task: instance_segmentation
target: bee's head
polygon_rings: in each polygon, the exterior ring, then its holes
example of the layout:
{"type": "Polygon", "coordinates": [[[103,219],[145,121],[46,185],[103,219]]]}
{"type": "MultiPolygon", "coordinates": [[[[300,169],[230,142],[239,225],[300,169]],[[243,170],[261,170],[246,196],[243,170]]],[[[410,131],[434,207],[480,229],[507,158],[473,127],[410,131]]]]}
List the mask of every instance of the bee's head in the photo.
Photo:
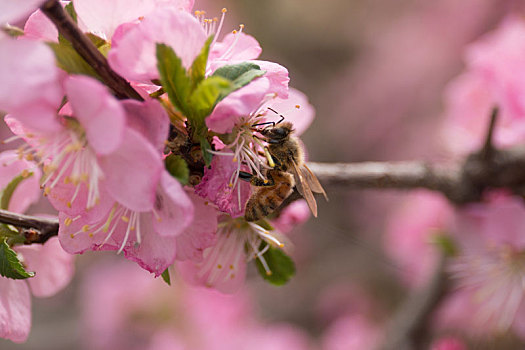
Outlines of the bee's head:
{"type": "Polygon", "coordinates": [[[285,122],[276,126],[260,130],[260,133],[266,137],[268,142],[274,144],[279,143],[287,139],[293,131],[293,126],[290,122],[285,122]]]}

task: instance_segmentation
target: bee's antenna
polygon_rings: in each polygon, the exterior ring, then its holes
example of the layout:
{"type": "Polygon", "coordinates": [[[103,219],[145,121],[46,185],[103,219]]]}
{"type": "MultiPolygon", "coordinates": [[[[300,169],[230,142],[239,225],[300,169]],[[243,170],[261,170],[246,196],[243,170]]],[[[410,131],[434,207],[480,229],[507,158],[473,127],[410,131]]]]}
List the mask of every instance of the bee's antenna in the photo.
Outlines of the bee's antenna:
{"type": "Polygon", "coordinates": [[[275,125],[281,123],[285,118],[284,116],[280,114],[272,108],[270,107],[266,107],[270,110],[276,114],[280,116],[280,120],[277,122],[272,122],[274,121],[268,122],[266,122],[254,124],[253,123],[252,128],[255,127],[265,125],[272,125],[272,127],[275,127],[275,125]]]}
{"type": "Polygon", "coordinates": [[[272,108],[270,107],[266,107],[270,110],[281,117],[281,119],[275,124],[278,124],[282,122],[285,118],[285,117],[276,111],[272,108]]]}

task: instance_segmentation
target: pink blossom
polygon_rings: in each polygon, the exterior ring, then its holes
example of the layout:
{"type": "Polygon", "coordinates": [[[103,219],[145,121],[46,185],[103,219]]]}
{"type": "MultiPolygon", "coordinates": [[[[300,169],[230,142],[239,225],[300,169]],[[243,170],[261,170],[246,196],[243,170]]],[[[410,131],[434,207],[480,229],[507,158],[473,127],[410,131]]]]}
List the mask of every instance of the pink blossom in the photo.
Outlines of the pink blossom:
{"type": "Polygon", "coordinates": [[[140,211],[131,209],[122,204],[110,201],[110,209],[102,216],[91,217],[89,213],[82,215],[69,216],[61,212],[59,216],[60,222],[59,238],[64,249],[70,253],[75,254],[83,253],[87,250],[116,250],[124,253],[126,258],[136,262],[142,267],[158,276],[174,261],[177,253],[176,246],[177,236],[183,233],[185,228],[189,226],[193,219],[194,207],[179,182],[164,170],[158,185],[153,194],[154,198],[154,205],[150,210],[140,211]]]}
{"type": "Polygon", "coordinates": [[[238,179],[238,171],[243,169],[239,169],[240,165],[232,152],[223,156],[214,156],[211,163],[210,168],[206,168],[202,180],[195,188],[195,193],[209,200],[215,204],[220,211],[228,213],[233,217],[238,217],[244,215],[244,207],[250,195],[251,191],[249,183],[238,179]]]}
{"type": "Polygon", "coordinates": [[[9,52],[9,55],[1,55],[0,60],[0,76],[2,76],[2,83],[0,87],[0,110],[15,115],[22,120],[31,120],[34,127],[50,132],[57,131],[60,127],[55,119],[56,108],[61,102],[63,95],[59,83],[59,71],[55,65],[55,58],[49,47],[42,43],[20,40],[13,40],[8,38],[0,41],[0,52],[9,52]],[[32,117],[38,114],[38,118],[32,117]]]}
{"type": "MultiPolygon", "coordinates": [[[[24,342],[27,338],[31,324],[31,304],[30,291],[36,297],[47,297],[55,294],[66,286],[70,281],[73,275],[73,257],[62,250],[56,237],[52,237],[43,245],[37,244],[26,246],[17,246],[13,248],[17,253],[19,259],[24,265],[27,270],[35,272],[35,276],[26,280],[14,280],[0,276],[0,337],[9,339],[15,342],[24,342]]],[[[0,192],[14,177],[32,171],[32,177],[24,179],[17,187],[12,196],[9,205],[9,211],[24,212],[29,206],[40,198],[40,189],[38,184],[40,177],[40,171],[33,163],[23,159],[19,159],[14,151],[0,152],[0,192]]]]}
{"type": "MultiPolygon", "coordinates": [[[[29,156],[36,154],[44,165],[45,178],[43,184],[46,188],[45,193],[56,208],[72,215],[93,207],[102,200],[107,193],[133,210],[150,210],[153,206],[155,190],[163,167],[161,156],[151,143],[135,130],[143,131],[133,122],[128,123],[124,106],[112,96],[103,85],[90,78],[81,76],[71,76],[66,81],[64,86],[70,103],[60,111],[71,116],[54,115],[53,120],[59,129],[52,133],[31,122],[41,116],[37,113],[22,118],[19,113],[13,113],[6,120],[14,133],[25,139],[29,143],[23,154],[29,156]]],[[[163,121],[167,127],[168,119],[161,107],[152,106],[155,102],[145,102],[143,110],[135,106],[134,113],[144,112],[143,117],[148,119],[148,113],[155,113],[152,120],[159,120],[151,126],[151,133],[160,133],[163,121]],[[152,132],[154,124],[156,129],[152,132]]],[[[154,137],[157,144],[159,136],[154,137]]],[[[130,116],[130,121],[137,118],[130,116]]]]}
{"type": "Polygon", "coordinates": [[[523,259],[523,241],[522,234],[525,227],[525,206],[520,198],[509,196],[500,196],[486,203],[474,204],[457,212],[454,231],[461,253],[452,260],[449,269],[459,287],[457,295],[452,295],[438,318],[440,325],[466,327],[476,330],[483,330],[487,334],[504,331],[513,326],[514,322],[521,323],[519,311],[525,300],[522,285],[525,274],[523,259]],[[477,317],[472,317],[473,312],[477,317]]]}
{"type": "Polygon", "coordinates": [[[194,205],[194,220],[177,238],[177,243],[176,247],[177,251],[176,260],[191,260],[195,262],[200,262],[203,258],[203,251],[207,248],[213,246],[216,242],[217,223],[218,211],[201,198],[190,192],[186,192],[194,205]]]}
{"type": "Polygon", "coordinates": [[[31,302],[29,289],[26,282],[22,280],[16,280],[0,277],[0,337],[8,339],[18,343],[22,343],[27,339],[31,325],[31,302]]]}
{"type": "MultiPolygon", "coordinates": [[[[185,68],[189,67],[204,45],[206,38],[212,35],[216,35],[210,47],[210,52],[208,62],[207,75],[211,74],[217,67],[233,62],[251,60],[257,58],[261,51],[260,46],[254,38],[242,33],[243,25],[240,30],[226,36],[222,42],[217,42],[224,21],[225,9],[219,23],[215,20],[204,18],[204,11],[195,11],[196,18],[184,11],[177,11],[177,6],[165,6],[143,16],[145,18],[135,25],[125,25],[117,29],[113,39],[112,48],[109,53],[108,60],[113,69],[131,81],[151,84],[152,79],[158,79],[159,75],[156,66],[156,43],[163,43],[173,48],[176,54],[180,57],[185,68]]],[[[276,69],[270,65],[269,70],[276,69]]]]}
{"type": "Polygon", "coordinates": [[[6,187],[15,177],[21,175],[26,177],[16,188],[10,200],[8,210],[21,213],[25,212],[31,204],[35,203],[40,197],[39,181],[41,176],[41,171],[35,164],[24,159],[19,159],[19,158],[15,151],[7,151],[0,153],[0,191],[6,187]]]}
{"type": "Polygon", "coordinates": [[[431,346],[431,350],[467,350],[467,348],[464,342],[459,339],[455,337],[443,337],[445,338],[441,338],[434,342],[431,346]]]}
{"type": "Polygon", "coordinates": [[[403,279],[412,286],[420,286],[428,280],[436,265],[438,256],[437,248],[431,243],[433,235],[447,232],[451,225],[453,211],[445,198],[437,194],[426,192],[418,192],[410,195],[389,217],[385,234],[384,243],[385,249],[399,267],[399,271],[402,275],[403,279]]]}
{"type": "Polygon", "coordinates": [[[322,345],[322,350],[350,350],[373,349],[378,345],[380,338],[380,334],[377,327],[360,315],[342,317],[332,324],[328,330],[323,334],[322,345]]]}
{"type": "Polygon", "coordinates": [[[216,244],[204,250],[202,262],[181,262],[176,265],[184,278],[191,284],[216,289],[224,293],[232,293],[236,291],[243,285],[246,274],[247,260],[258,259],[269,274],[271,272],[263,256],[264,252],[271,246],[282,248],[285,246],[277,232],[269,231],[253,223],[245,221],[241,218],[235,220],[225,214],[219,221],[219,228],[216,235],[216,244]],[[262,242],[267,243],[261,248],[262,242]]]}
{"type": "Polygon", "coordinates": [[[147,15],[158,7],[167,6],[177,9],[184,9],[188,11],[193,7],[193,0],[131,0],[114,0],[110,2],[99,0],[76,0],[74,4],[78,17],[89,31],[106,39],[111,39],[116,28],[120,25],[124,23],[134,22],[147,15]]]}
{"type": "Polygon", "coordinates": [[[107,265],[103,268],[92,268],[82,286],[84,327],[82,329],[86,340],[91,347],[99,350],[124,348],[129,350],[142,349],[203,349],[212,350],[277,349],[305,350],[309,349],[309,339],[300,329],[287,324],[263,324],[257,319],[252,302],[244,289],[232,295],[225,295],[213,290],[190,288],[181,281],[172,272],[172,286],[168,287],[162,281],[156,280],[130,265],[120,262],[107,265]]]}
{"type": "Polygon", "coordinates": [[[311,213],[308,205],[305,200],[299,200],[293,202],[285,208],[280,214],[278,218],[272,220],[272,225],[282,233],[286,233],[290,231],[295,227],[300,225],[304,223],[311,217],[311,213]]]}
{"type": "Polygon", "coordinates": [[[61,248],[59,241],[57,237],[52,237],[43,245],[36,244],[25,246],[16,246],[15,249],[21,259],[24,263],[28,271],[35,271],[35,276],[26,280],[33,295],[37,297],[48,297],[53,295],[67,286],[73,277],[74,271],[73,260],[74,256],[67,253],[61,248]]]}
{"type": "Polygon", "coordinates": [[[158,79],[156,52],[156,43],[161,42],[172,47],[181,59],[184,67],[188,68],[204,46],[206,35],[198,20],[186,12],[167,8],[161,8],[144,17],[142,21],[116,36],[113,40],[113,46],[108,55],[108,61],[114,70],[131,81],[149,83],[154,79],[158,79]]]}
{"type": "Polygon", "coordinates": [[[8,22],[14,23],[22,19],[27,15],[36,9],[45,0],[26,0],[21,2],[19,1],[15,2],[6,0],[0,2],[0,25],[3,25],[8,22]]]}
{"type": "Polygon", "coordinates": [[[489,116],[493,107],[498,106],[500,111],[494,137],[495,145],[504,147],[521,143],[525,134],[525,103],[522,97],[525,90],[525,76],[521,71],[525,61],[522,54],[525,50],[525,21],[518,17],[507,17],[497,29],[469,46],[466,52],[467,70],[450,84],[445,96],[447,121],[444,130],[447,143],[453,151],[461,153],[468,152],[480,147],[488,125],[489,116]]]}

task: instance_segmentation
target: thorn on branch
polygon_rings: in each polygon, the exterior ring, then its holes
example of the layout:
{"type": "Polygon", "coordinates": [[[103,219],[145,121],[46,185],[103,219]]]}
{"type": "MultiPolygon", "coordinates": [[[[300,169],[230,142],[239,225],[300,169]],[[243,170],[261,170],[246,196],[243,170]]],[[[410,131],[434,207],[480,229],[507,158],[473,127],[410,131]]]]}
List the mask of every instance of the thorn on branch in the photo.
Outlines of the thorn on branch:
{"type": "Polygon", "coordinates": [[[499,112],[499,108],[497,106],[492,109],[488,128],[483,147],[480,152],[481,159],[485,161],[489,161],[495,153],[495,149],[493,143],[493,136],[496,123],[499,112]]]}

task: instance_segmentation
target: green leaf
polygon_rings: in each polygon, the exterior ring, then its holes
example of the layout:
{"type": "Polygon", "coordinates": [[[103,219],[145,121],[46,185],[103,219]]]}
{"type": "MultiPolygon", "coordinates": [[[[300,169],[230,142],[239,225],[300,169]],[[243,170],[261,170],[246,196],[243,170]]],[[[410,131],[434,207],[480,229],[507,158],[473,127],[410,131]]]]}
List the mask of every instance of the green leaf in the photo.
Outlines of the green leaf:
{"type": "Polygon", "coordinates": [[[201,82],[197,87],[190,97],[190,101],[192,112],[190,119],[198,135],[204,136],[206,129],[204,119],[210,114],[222,95],[227,94],[233,87],[231,82],[224,78],[216,76],[218,77],[211,77],[201,82]]]}
{"type": "Polygon", "coordinates": [[[444,255],[451,257],[458,255],[458,248],[455,241],[453,240],[451,236],[444,232],[439,232],[434,234],[430,237],[431,243],[435,244],[441,251],[444,255]]]}
{"type": "Polygon", "coordinates": [[[161,275],[162,279],[166,282],[165,283],[171,286],[171,282],[170,275],[168,267],[161,275]]]}
{"type": "Polygon", "coordinates": [[[28,175],[19,175],[17,176],[7,184],[5,188],[0,192],[0,209],[7,210],[8,210],[9,204],[12,196],[14,192],[20,183],[25,179],[33,175],[33,173],[28,173],[28,175]]]}
{"type": "Polygon", "coordinates": [[[211,150],[211,146],[208,141],[206,137],[201,137],[200,140],[200,144],[203,156],[204,161],[206,166],[209,166],[211,163],[213,155],[212,153],[208,152],[208,150],[211,150]]]}
{"type": "Polygon", "coordinates": [[[13,37],[18,37],[24,35],[24,33],[23,29],[19,28],[19,27],[8,24],[5,24],[2,30],[4,32],[10,36],[13,37]]]}
{"type": "Polygon", "coordinates": [[[189,178],[189,174],[190,174],[188,166],[185,160],[181,156],[173,154],[170,154],[165,160],[165,166],[168,172],[175,178],[183,185],[188,184],[189,178]]]}
{"type": "Polygon", "coordinates": [[[15,251],[10,248],[7,243],[6,238],[4,238],[0,243],[0,274],[1,276],[13,279],[24,279],[29,278],[34,276],[36,274],[33,272],[27,272],[19,260],[15,251]]]}
{"type": "Polygon", "coordinates": [[[190,69],[190,74],[193,85],[194,88],[199,85],[202,80],[204,80],[205,76],[206,66],[208,58],[210,46],[214,36],[210,36],[206,41],[204,46],[198,56],[194,60],[190,69]]]}
{"type": "Polygon", "coordinates": [[[90,40],[105,57],[107,57],[107,55],[111,47],[110,43],[98,36],[91,33],[86,33],[86,35],[90,40]]]}
{"type": "Polygon", "coordinates": [[[247,62],[237,64],[233,65],[227,65],[219,68],[214,72],[212,76],[220,76],[227,79],[231,81],[234,87],[234,90],[230,91],[230,93],[246,85],[252,81],[252,80],[265,74],[265,71],[261,70],[259,66],[255,64],[247,62]]]}
{"type": "Polygon", "coordinates": [[[100,78],[96,72],[76,51],[69,42],[65,41],[60,43],[47,43],[51,48],[54,52],[58,67],[59,67],[69,73],[74,74],[81,74],[90,76],[96,78],[100,80],[100,78]]]}
{"type": "Polygon", "coordinates": [[[75,9],[74,8],[73,2],[70,2],[70,3],[66,5],[64,9],[68,13],[75,23],[77,23],[77,14],[75,9]]]}
{"type": "Polygon", "coordinates": [[[275,285],[283,285],[289,281],[295,274],[295,265],[292,259],[281,250],[276,248],[270,247],[262,256],[268,265],[271,274],[267,273],[260,260],[261,259],[256,259],[256,263],[258,271],[264,279],[275,285]]]}
{"type": "Polygon", "coordinates": [[[177,107],[184,115],[189,115],[188,102],[192,86],[191,81],[185,69],[182,65],[182,61],[176,54],[172,48],[164,44],[157,43],[156,48],[157,66],[159,73],[161,82],[164,89],[168,94],[168,96],[173,105],[177,107]]]}

